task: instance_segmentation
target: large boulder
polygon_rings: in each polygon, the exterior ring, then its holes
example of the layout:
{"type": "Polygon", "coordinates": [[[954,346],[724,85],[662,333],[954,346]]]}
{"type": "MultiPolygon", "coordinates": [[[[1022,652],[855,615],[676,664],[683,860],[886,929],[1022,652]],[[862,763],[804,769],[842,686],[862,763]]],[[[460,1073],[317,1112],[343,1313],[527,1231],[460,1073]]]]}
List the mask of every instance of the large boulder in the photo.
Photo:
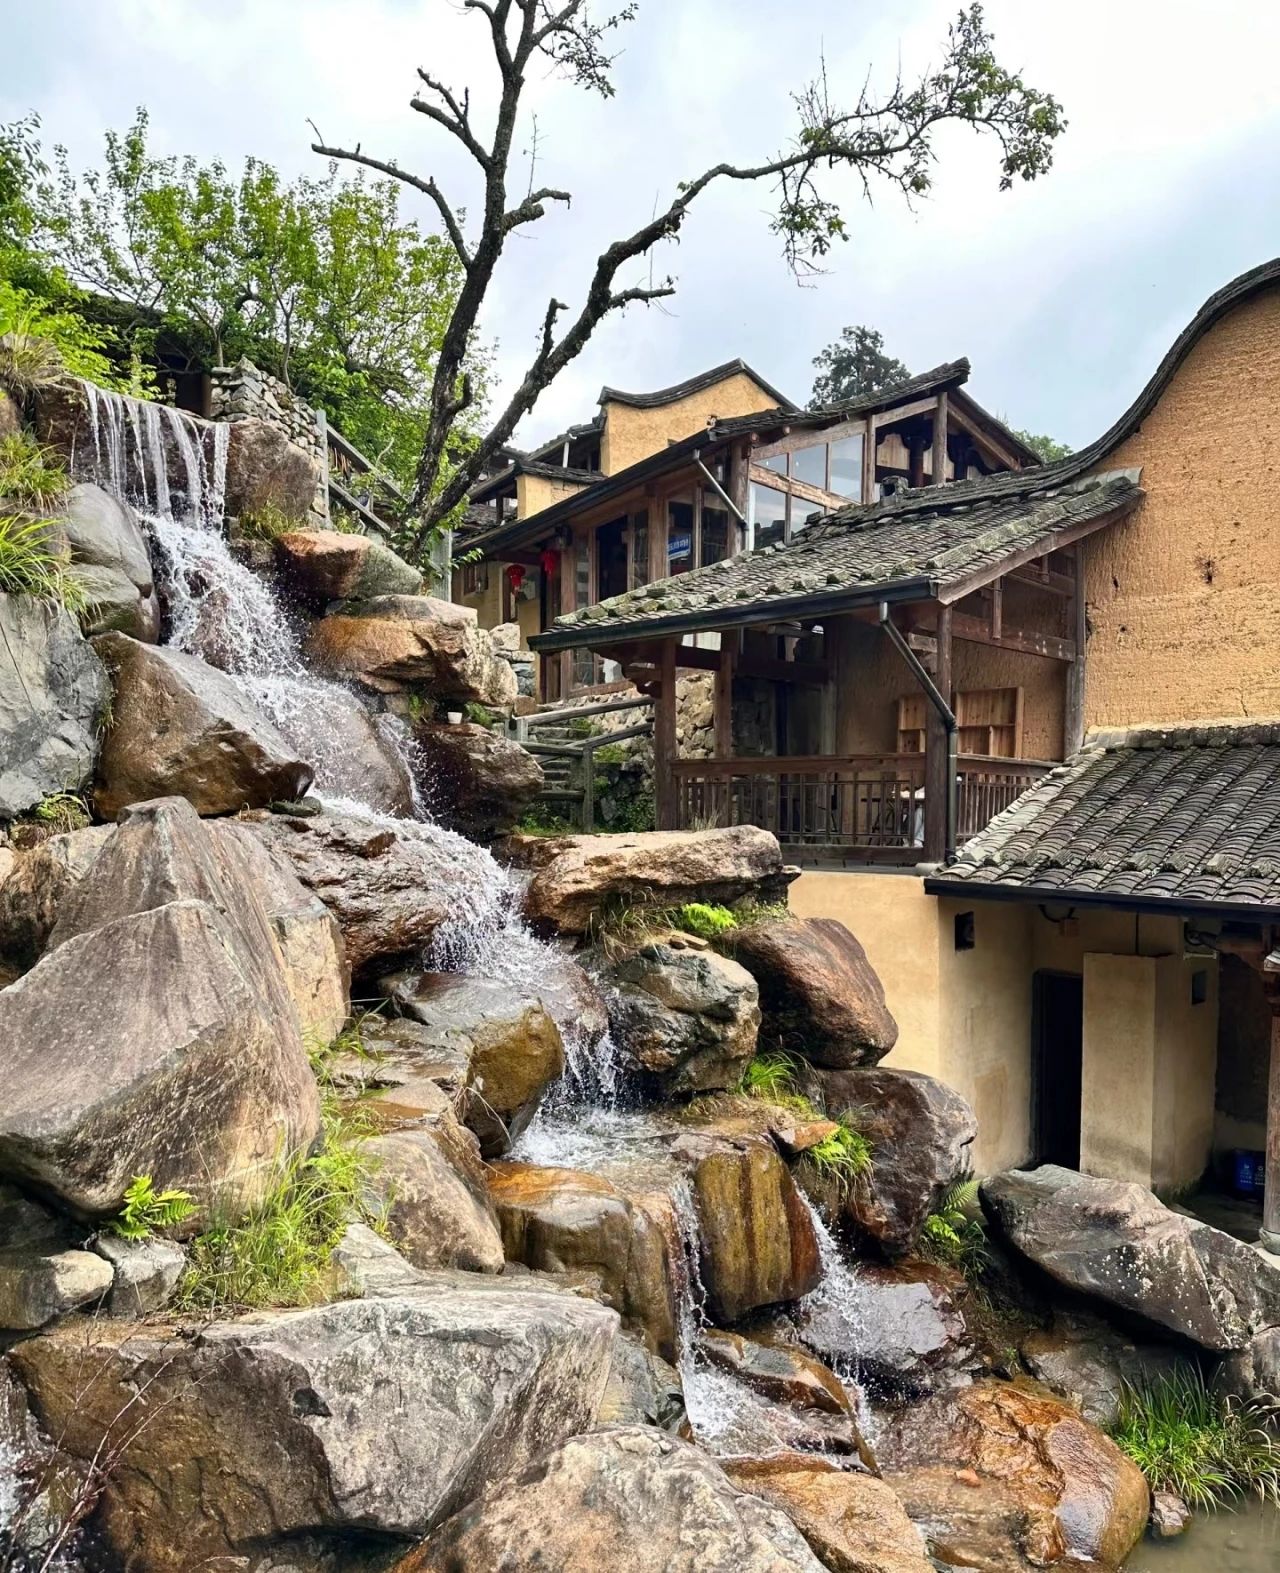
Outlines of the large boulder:
{"type": "Polygon", "coordinates": [[[678,1247],[644,1197],[630,1198],[603,1176],[573,1170],[502,1161],[491,1166],[489,1182],[508,1258],[538,1271],[574,1275],[587,1274],[599,1281],[600,1296],[641,1333],[652,1350],[672,1360],[678,1355],[676,1313],[678,1247]]]}
{"type": "Polygon", "coordinates": [[[13,1080],[13,1092],[0,1112],[0,1171],[38,1187],[76,1213],[96,1218],[117,1211],[132,1177],[149,1174],[158,1189],[179,1186],[202,1201],[247,1205],[265,1191],[282,1156],[308,1146],[319,1128],[318,1095],[260,877],[263,853],[256,843],[206,832],[188,803],[172,800],[141,806],[126,816],[82,880],[63,901],[43,958],[17,982],[0,993],[0,1073],[13,1080]]]}
{"type": "Polygon", "coordinates": [[[97,1254],[83,1250],[33,1246],[0,1247],[0,1334],[31,1331],[81,1306],[97,1303],[111,1290],[114,1275],[111,1265],[97,1254]]]}
{"type": "Polygon", "coordinates": [[[736,826],[729,829],[513,839],[508,844],[515,861],[534,868],[526,899],[526,910],[533,923],[568,934],[584,934],[602,909],[629,903],[668,906],[694,901],[727,902],[752,894],[776,895],[786,882],[778,841],[772,834],[753,826],[736,826]]]}
{"type": "Polygon", "coordinates": [[[412,595],[380,595],[366,601],[346,603],[341,611],[314,622],[306,640],[305,653],[316,670],[337,678],[349,678],[378,693],[395,693],[421,688],[437,700],[479,703],[504,708],[513,704],[517,688],[510,666],[496,655],[486,632],[480,629],[472,610],[429,597],[412,595]]]}
{"type": "Polygon", "coordinates": [[[1021,1573],[1032,1568],[1089,1566],[1115,1573],[1146,1530],[1150,1497],[1142,1472],[1111,1441],[1058,1398],[1007,1383],[983,1382],[928,1399],[886,1416],[877,1437],[877,1452],[886,1480],[903,1501],[910,1517],[925,1528],[933,1554],[948,1564],[988,1569],[992,1573],[1021,1573]]]}
{"type": "Polygon", "coordinates": [[[602,1399],[598,1418],[600,1425],[630,1425],[653,1426],[669,1431],[678,1431],[686,1416],[681,1378],[678,1370],[661,1357],[656,1355],[636,1336],[623,1331],[615,1341],[609,1379],[602,1399]]]}
{"type": "Polygon", "coordinates": [[[934,1565],[925,1554],[923,1538],[891,1488],[874,1476],[842,1470],[830,1460],[799,1453],[785,1453],[761,1459],[728,1459],[723,1466],[730,1479],[742,1489],[780,1508],[800,1531],[828,1573],[930,1573],[934,1565]]]}
{"type": "Polygon", "coordinates": [[[1215,1352],[1242,1350],[1263,1330],[1280,1325],[1280,1272],[1249,1245],[1169,1208],[1139,1184],[1096,1178],[1048,1164],[1033,1172],[1010,1171],[984,1181],[981,1192],[984,1209],[1008,1240],[1023,1255],[1061,1284],[1215,1352]]]}
{"type": "Polygon", "coordinates": [[[412,1125],[377,1136],[364,1145],[375,1166],[369,1183],[376,1208],[382,1213],[388,1235],[411,1265],[424,1269],[447,1267],[486,1273],[501,1273],[505,1258],[497,1218],[488,1191],[476,1137],[459,1124],[447,1102],[430,1115],[423,1115],[412,1125]]]}
{"type": "Polygon", "coordinates": [[[448,840],[428,826],[389,824],[384,820],[328,811],[321,814],[252,814],[242,820],[267,846],[286,857],[298,879],[324,902],[339,923],[353,974],[387,970],[420,958],[438,929],[456,915],[456,902],[467,899],[448,840]]]}
{"type": "Polygon", "coordinates": [[[566,1058],[559,1028],[538,998],[520,995],[509,986],[453,973],[400,974],[382,980],[380,987],[397,1010],[456,1044],[467,1056],[465,1091],[461,1101],[463,1121],[477,1134],[485,1158],[500,1156],[531,1120],[547,1088],[563,1073],[566,1058]]]}
{"type": "Polygon", "coordinates": [[[848,1188],[842,1203],[843,1216],[854,1232],[892,1258],[908,1254],[918,1241],[923,1224],[947,1188],[971,1170],[971,1153],[978,1122],[967,1102],[949,1086],[922,1073],[871,1066],[849,1071],[814,1071],[807,1084],[829,1115],[851,1112],[871,1145],[871,1165],[857,1186],[848,1188]]]}
{"type": "Polygon", "coordinates": [[[85,591],[88,607],[81,621],[88,633],[117,630],[150,643],[159,637],[160,618],[147,546],[134,511],[96,485],[83,483],[73,486],[59,503],[57,528],[68,549],[75,576],[85,591]]]}
{"type": "Polygon", "coordinates": [[[1245,1347],[1227,1357],[1220,1368],[1218,1378],[1223,1390],[1248,1403],[1258,1403],[1272,1410],[1280,1409],[1280,1325],[1261,1332],[1245,1347]]]}
{"type": "Polygon", "coordinates": [[[544,773],[536,758],[517,743],[486,727],[465,723],[458,725],[422,723],[414,731],[420,754],[420,778],[425,804],[440,823],[473,839],[487,840],[512,828],[544,787],[544,773]]]}
{"type": "Polygon", "coordinates": [[[529,1573],[602,1573],[606,1568],[636,1573],[823,1573],[823,1568],[785,1514],[748,1491],[738,1489],[710,1457],[661,1431],[640,1427],[618,1427],[574,1438],[522,1474],[508,1474],[396,1565],[396,1573],[529,1573]]]}
{"type": "Polygon", "coordinates": [[[225,508],[228,514],[237,518],[270,508],[299,523],[307,520],[324,484],[317,460],[291,442],[279,427],[261,418],[249,417],[230,422],[226,468],[225,508]]]}
{"type": "Polygon", "coordinates": [[[80,632],[75,619],[59,606],[27,596],[0,593],[0,821],[23,813],[53,793],[79,790],[92,777],[97,749],[97,734],[112,692],[103,664],[80,632]]]}
{"type": "Polygon", "coordinates": [[[16,856],[10,873],[0,886],[0,961],[22,972],[35,964],[44,949],[65,897],[83,878],[114,831],[112,826],[96,826],[53,836],[16,856]]]}
{"type": "Polygon", "coordinates": [[[311,783],[312,771],[273,724],[226,675],[186,652],[145,645],[120,633],[109,633],[94,640],[94,649],[112,672],[115,690],[112,724],[103,740],[94,797],[101,816],[112,817],[127,804],[172,794],[186,797],[202,815],[219,815],[300,797],[311,783]]]}
{"type": "Polygon", "coordinates": [[[1049,1389],[1078,1408],[1087,1421],[1108,1431],[1118,1420],[1126,1387],[1143,1388],[1185,1369],[1190,1359],[1171,1345],[1137,1341],[1087,1311],[1058,1309],[1054,1313],[1051,1327],[1034,1328],[1020,1340],[1019,1351],[1028,1370],[1049,1389]]]}
{"type": "Polygon", "coordinates": [[[143,1391],[147,1424],[127,1427],[117,1462],[108,1474],[95,1525],[112,1565],[178,1573],[200,1566],[291,1563],[293,1547],[306,1536],[342,1536],[350,1553],[388,1551],[388,1541],[416,1539],[472,1497],[498,1472],[519,1472],[595,1420],[617,1325],[615,1314],[586,1300],[466,1275],[441,1275],[387,1294],[211,1324],[192,1336],[112,1322],[62,1326],[21,1343],[11,1357],[42,1424],[70,1457],[89,1461],[143,1391]]]}
{"type": "Polygon", "coordinates": [[[802,1409],[812,1409],[838,1416],[852,1416],[852,1403],[842,1384],[833,1371],[793,1347],[777,1343],[763,1343],[736,1333],[707,1327],[698,1336],[698,1351],[713,1365],[730,1372],[744,1383],[772,1399],[802,1409]]]}
{"type": "Polygon", "coordinates": [[[751,924],[731,933],[733,955],[757,981],[760,993],[762,1045],[794,1054],[817,1066],[840,1070],[878,1062],[895,1046],[898,1026],[886,1007],[882,985],[857,939],[837,919],[790,919],[751,924]]]}
{"type": "Polygon", "coordinates": [[[396,553],[373,537],[348,532],[308,530],[284,533],[275,540],[275,554],[282,584],[291,597],[313,612],[322,612],[331,602],[367,599],[381,595],[418,595],[423,583],[421,572],[403,561],[396,553]]]}
{"type": "Polygon", "coordinates": [[[679,1138],[675,1149],[690,1168],[699,1229],[701,1273],[710,1314],[717,1323],[732,1323],[757,1307],[799,1299],[817,1286],[823,1273],[812,1211],[798,1191],[789,1170],[767,1136],[708,1130],[679,1138]]]}
{"type": "Polygon", "coordinates": [[[680,933],[654,938],[612,962],[601,974],[608,993],[610,1020],[614,1038],[668,1097],[735,1086],[755,1051],[760,1017],[756,985],[748,972],[698,939],[680,933]]]}
{"type": "Polygon", "coordinates": [[[819,1297],[793,1312],[797,1333],[806,1346],[830,1360],[855,1358],[861,1380],[885,1397],[912,1397],[963,1382],[981,1364],[970,1339],[961,1307],[966,1285],[959,1274],[918,1260],[889,1266],[859,1262],[851,1280],[856,1303],[853,1307],[826,1303],[819,1297]],[[849,1348],[849,1320],[856,1325],[856,1349],[849,1348]]]}

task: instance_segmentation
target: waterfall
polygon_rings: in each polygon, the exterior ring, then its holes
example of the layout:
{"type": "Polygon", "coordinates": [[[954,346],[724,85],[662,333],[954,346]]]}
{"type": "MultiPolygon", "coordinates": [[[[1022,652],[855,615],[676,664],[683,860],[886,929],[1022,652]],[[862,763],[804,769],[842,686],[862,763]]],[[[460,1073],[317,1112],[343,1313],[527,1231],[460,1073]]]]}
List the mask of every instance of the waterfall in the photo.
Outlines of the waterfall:
{"type": "MultiPolygon", "coordinates": [[[[213,529],[221,525],[224,510],[229,429],[224,423],[204,422],[171,406],[108,392],[88,382],[80,382],[93,442],[92,476],[119,499],[163,518],[183,517],[213,529]],[[175,488],[171,479],[171,463],[181,470],[182,484],[175,488]]],[[[73,454],[73,469],[83,470],[85,454],[73,454]]]]}

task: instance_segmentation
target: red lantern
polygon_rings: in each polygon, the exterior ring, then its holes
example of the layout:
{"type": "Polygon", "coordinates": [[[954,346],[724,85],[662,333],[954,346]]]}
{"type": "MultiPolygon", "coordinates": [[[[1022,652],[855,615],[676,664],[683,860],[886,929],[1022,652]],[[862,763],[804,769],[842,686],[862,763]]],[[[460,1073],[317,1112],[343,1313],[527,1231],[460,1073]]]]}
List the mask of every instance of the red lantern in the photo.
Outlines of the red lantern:
{"type": "Polygon", "coordinates": [[[559,561],[559,553],[553,549],[547,548],[541,552],[540,561],[542,570],[545,575],[550,576],[556,572],[559,561]]]}
{"type": "Polygon", "coordinates": [[[506,566],[505,571],[510,589],[513,595],[519,592],[525,577],[526,571],[525,565],[518,563],[511,563],[506,566]]]}

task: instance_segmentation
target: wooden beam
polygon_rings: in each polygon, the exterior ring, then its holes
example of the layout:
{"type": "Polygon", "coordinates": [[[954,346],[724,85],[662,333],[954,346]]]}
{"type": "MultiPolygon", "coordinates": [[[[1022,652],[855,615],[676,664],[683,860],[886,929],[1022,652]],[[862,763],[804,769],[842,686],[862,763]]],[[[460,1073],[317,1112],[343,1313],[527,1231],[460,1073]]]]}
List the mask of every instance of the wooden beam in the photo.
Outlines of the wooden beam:
{"type": "Polygon", "coordinates": [[[978,448],[994,458],[1008,469],[1021,470],[1025,463],[1013,450],[1002,443],[993,435],[987,432],[960,407],[959,403],[953,403],[950,412],[950,421],[967,434],[978,448]]]}
{"type": "Polygon", "coordinates": [[[865,504],[875,502],[875,480],[877,439],[874,417],[870,417],[864,422],[860,501],[865,504]]]}
{"type": "Polygon", "coordinates": [[[675,782],[671,767],[677,756],[676,693],[676,643],[673,638],[662,642],[657,665],[657,679],[654,692],[654,772],[657,830],[676,829],[676,811],[675,782]]]}
{"type": "Polygon", "coordinates": [[[924,452],[926,445],[924,435],[920,433],[913,436],[911,441],[907,444],[909,456],[908,485],[913,488],[923,487],[925,483],[924,452]]]}
{"type": "Polygon", "coordinates": [[[793,477],[780,475],[762,465],[752,463],[749,467],[749,479],[755,483],[765,485],[826,508],[845,507],[849,499],[793,477]]]}
{"type": "Polygon", "coordinates": [[[1137,499],[1127,500],[1114,509],[1096,517],[1047,535],[1019,550],[1012,552],[998,563],[987,567],[939,591],[938,600],[944,604],[954,604],[999,577],[1005,576],[1056,551],[1061,551],[1126,516],[1136,505],[1137,499]]]}
{"type": "Polygon", "coordinates": [[[952,630],[955,638],[964,642],[983,644],[1062,661],[1075,661],[1076,641],[1031,630],[1003,627],[998,638],[993,636],[989,623],[983,618],[956,612],[952,620],[952,630]]]}
{"type": "Polygon", "coordinates": [[[931,468],[930,484],[937,486],[945,482],[949,404],[948,396],[945,390],[937,395],[933,422],[931,468]]]}
{"type": "Polygon", "coordinates": [[[879,412],[871,417],[876,429],[883,429],[899,424],[922,415],[928,414],[936,409],[936,396],[931,395],[894,408],[879,412]]]}
{"type": "Polygon", "coordinates": [[[736,654],[736,632],[726,631],[721,636],[721,645],[713,695],[714,730],[714,757],[725,759],[733,756],[733,679],[736,654]]]}
{"type": "Polygon", "coordinates": [[[1075,649],[1075,654],[1067,670],[1064,709],[1064,757],[1071,757],[1083,744],[1085,721],[1085,696],[1087,629],[1087,613],[1083,567],[1082,546],[1078,543],[1075,549],[1075,591],[1070,603],[1075,649]]]}
{"type": "MultiPolygon", "coordinates": [[[[1049,569],[1042,573],[1034,569],[1028,569],[1007,573],[1004,577],[1015,582],[1025,584],[1040,591],[1063,597],[1070,597],[1074,595],[1076,581],[1072,577],[1049,569]]],[[[1042,560],[1047,563],[1047,556],[1042,560]]]]}
{"type": "MultiPolygon", "coordinates": [[[[946,835],[946,808],[950,784],[948,780],[948,756],[946,730],[933,704],[927,704],[923,860],[940,863],[944,855],[946,835]]],[[[950,607],[939,607],[934,682],[947,704],[954,709],[952,687],[952,656],[953,614],[950,607]]]]}
{"type": "Polygon", "coordinates": [[[1000,578],[992,583],[990,590],[991,599],[990,622],[991,635],[994,642],[999,642],[1002,637],[1003,609],[1003,582],[1000,578]]]}
{"type": "MultiPolygon", "coordinates": [[[[749,518],[749,449],[745,450],[736,442],[729,450],[729,464],[726,490],[743,520],[749,518]]],[[[735,533],[742,550],[746,548],[748,527],[733,518],[730,523],[730,530],[735,533]]]]}

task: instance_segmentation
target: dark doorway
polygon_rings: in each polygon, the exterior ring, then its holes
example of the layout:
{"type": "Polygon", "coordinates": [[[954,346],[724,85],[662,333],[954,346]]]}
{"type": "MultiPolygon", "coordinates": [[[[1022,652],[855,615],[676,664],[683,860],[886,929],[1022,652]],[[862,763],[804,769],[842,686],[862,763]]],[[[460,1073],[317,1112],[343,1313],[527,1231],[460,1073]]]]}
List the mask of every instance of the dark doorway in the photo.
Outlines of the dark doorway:
{"type": "Polygon", "coordinates": [[[1081,1136],[1083,1005],[1083,981],[1080,975],[1041,970],[1033,975],[1032,1055],[1032,1118],[1035,1162],[1057,1164],[1071,1169],[1079,1168],[1081,1136]]]}
{"type": "Polygon", "coordinates": [[[597,555],[597,600],[602,601],[627,592],[628,586],[626,531],[627,520],[625,516],[600,527],[597,533],[596,547],[597,555]]]}

